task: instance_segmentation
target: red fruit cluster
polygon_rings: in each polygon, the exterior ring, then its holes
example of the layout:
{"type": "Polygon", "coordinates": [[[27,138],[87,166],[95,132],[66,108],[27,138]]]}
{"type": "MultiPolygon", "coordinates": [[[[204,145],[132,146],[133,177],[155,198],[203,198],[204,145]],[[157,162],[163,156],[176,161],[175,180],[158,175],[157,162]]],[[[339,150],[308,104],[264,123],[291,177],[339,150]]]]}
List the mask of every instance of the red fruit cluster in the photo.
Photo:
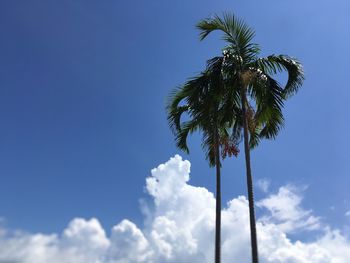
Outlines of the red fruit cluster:
{"type": "Polygon", "coordinates": [[[220,143],[221,145],[221,154],[223,159],[227,158],[225,157],[231,157],[233,156],[237,157],[239,152],[239,149],[237,143],[231,140],[227,139],[222,139],[220,143]]]}

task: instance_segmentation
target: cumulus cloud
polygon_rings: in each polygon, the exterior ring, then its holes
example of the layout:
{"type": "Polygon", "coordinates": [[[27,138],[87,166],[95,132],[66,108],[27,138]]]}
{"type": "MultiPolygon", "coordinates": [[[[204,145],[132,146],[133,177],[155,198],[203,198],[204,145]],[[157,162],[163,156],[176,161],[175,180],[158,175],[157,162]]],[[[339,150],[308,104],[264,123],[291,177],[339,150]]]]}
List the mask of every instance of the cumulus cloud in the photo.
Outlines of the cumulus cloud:
{"type": "MultiPolygon", "coordinates": [[[[177,155],[167,162],[152,170],[151,176],[146,179],[146,190],[154,202],[143,208],[148,217],[145,225],[142,229],[130,221],[125,219],[118,224],[107,234],[97,219],[88,220],[79,218],[73,219],[61,234],[43,235],[8,231],[0,226],[0,263],[100,263],[208,263],[213,261],[215,216],[215,196],[205,188],[189,185],[190,163],[177,155]]],[[[261,263],[346,263],[350,257],[350,242],[341,232],[320,223],[320,219],[313,215],[313,211],[303,209],[301,205],[301,192],[290,186],[283,186],[276,192],[257,202],[258,206],[266,212],[257,222],[259,249],[261,263]],[[318,228],[317,238],[310,242],[292,241],[287,235],[292,231],[303,231],[318,228]]],[[[223,262],[231,262],[234,258],[237,262],[250,263],[249,215],[246,196],[240,196],[229,201],[222,211],[222,252],[223,262]]]]}
{"type": "Polygon", "coordinates": [[[269,215],[263,217],[261,220],[274,223],[278,228],[287,233],[295,232],[303,230],[313,230],[320,229],[321,227],[320,219],[312,214],[312,210],[306,210],[301,207],[302,197],[299,189],[294,186],[288,185],[286,186],[280,187],[277,193],[271,195],[264,199],[257,202],[257,206],[263,208],[267,209],[269,211],[269,215]]]}

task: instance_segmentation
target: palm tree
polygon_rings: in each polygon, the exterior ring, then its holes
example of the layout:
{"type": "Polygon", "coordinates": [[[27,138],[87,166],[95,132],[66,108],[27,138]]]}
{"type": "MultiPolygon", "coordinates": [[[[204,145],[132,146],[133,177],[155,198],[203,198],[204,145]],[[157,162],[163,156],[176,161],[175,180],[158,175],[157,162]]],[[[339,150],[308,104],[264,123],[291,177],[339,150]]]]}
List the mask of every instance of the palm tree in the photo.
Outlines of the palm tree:
{"type": "Polygon", "coordinates": [[[213,31],[221,31],[223,34],[223,40],[227,42],[227,46],[224,50],[224,61],[222,70],[225,86],[224,90],[226,93],[223,97],[223,115],[232,115],[233,131],[234,136],[238,137],[243,129],[244,148],[245,152],[246,174],[249,206],[251,238],[252,260],[253,263],[258,263],[258,251],[254,205],[253,182],[250,160],[250,149],[256,146],[261,138],[274,139],[283,125],[284,121],[282,110],[285,100],[297,92],[303,81],[304,77],[302,66],[297,60],[285,55],[273,55],[263,58],[258,57],[260,50],[259,46],[252,42],[255,32],[241,20],[236,19],[234,15],[226,13],[222,18],[216,15],[214,17],[202,20],[196,25],[200,32],[200,39],[203,40],[213,31]],[[286,84],[283,88],[272,76],[282,71],[287,71],[288,75],[288,80],[286,84]],[[239,109],[231,106],[239,104],[239,109]]]}
{"type": "Polygon", "coordinates": [[[181,87],[173,91],[169,98],[167,108],[169,125],[172,129],[176,139],[176,145],[181,149],[188,153],[187,139],[188,135],[198,130],[202,132],[202,147],[205,151],[210,166],[215,166],[216,170],[216,211],[215,244],[215,263],[221,263],[221,229],[221,176],[220,171],[221,165],[220,148],[223,144],[222,151],[223,158],[227,154],[231,155],[236,154],[234,141],[229,137],[229,133],[227,129],[233,123],[228,123],[225,119],[226,115],[224,114],[221,100],[224,93],[224,87],[222,73],[222,66],[224,59],[223,57],[215,57],[207,62],[206,70],[188,81],[181,87]],[[180,120],[184,115],[190,120],[185,121],[180,120]]]}

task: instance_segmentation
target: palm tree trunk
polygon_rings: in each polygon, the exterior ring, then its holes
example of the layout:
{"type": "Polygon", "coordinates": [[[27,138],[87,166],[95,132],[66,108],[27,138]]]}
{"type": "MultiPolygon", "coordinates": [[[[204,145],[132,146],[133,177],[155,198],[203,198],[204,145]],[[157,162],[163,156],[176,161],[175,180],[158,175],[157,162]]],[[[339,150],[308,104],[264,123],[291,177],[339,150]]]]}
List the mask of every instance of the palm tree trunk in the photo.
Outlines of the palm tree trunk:
{"type": "Polygon", "coordinates": [[[242,84],[241,93],[241,98],[243,118],[244,142],[245,156],[246,170],[246,174],[248,194],[249,207],[250,225],[251,237],[251,241],[252,263],[258,263],[258,249],[257,242],[256,223],[255,218],[254,199],[253,184],[253,180],[251,171],[250,158],[250,151],[249,140],[248,127],[246,110],[246,95],[245,88],[242,84]]]}
{"type": "Polygon", "coordinates": [[[216,177],[216,217],[215,238],[215,263],[220,263],[221,261],[221,176],[220,165],[221,167],[220,160],[219,139],[217,127],[215,127],[215,155],[216,177]]]}

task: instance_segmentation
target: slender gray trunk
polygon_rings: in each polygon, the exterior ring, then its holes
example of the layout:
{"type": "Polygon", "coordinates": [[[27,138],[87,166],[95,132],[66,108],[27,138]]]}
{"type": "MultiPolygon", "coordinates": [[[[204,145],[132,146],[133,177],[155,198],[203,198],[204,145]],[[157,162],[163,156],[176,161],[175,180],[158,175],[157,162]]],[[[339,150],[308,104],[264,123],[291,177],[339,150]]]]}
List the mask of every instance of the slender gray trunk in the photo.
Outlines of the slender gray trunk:
{"type": "Polygon", "coordinates": [[[221,261],[221,176],[220,165],[221,167],[220,160],[219,139],[217,126],[216,128],[215,126],[215,155],[216,177],[216,218],[215,239],[215,263],[220,263],[221,261]]]}
{"type": "Polygon", "coordinates": [[[257,242],[256,223],[255,218],[254,199],[253,184],[253,180],[251,171],[250,158],[250,149],[249,142],[248,125],[247,120],[246,97],[246,93],[245,88],[242,84],[241,93],[241,98],[243,118],[244,141],[246,172],[247,185],[248,193],[249,209],[250,223],[251,241],[252,263],[258,263],[258,247],[257,242]]]}

